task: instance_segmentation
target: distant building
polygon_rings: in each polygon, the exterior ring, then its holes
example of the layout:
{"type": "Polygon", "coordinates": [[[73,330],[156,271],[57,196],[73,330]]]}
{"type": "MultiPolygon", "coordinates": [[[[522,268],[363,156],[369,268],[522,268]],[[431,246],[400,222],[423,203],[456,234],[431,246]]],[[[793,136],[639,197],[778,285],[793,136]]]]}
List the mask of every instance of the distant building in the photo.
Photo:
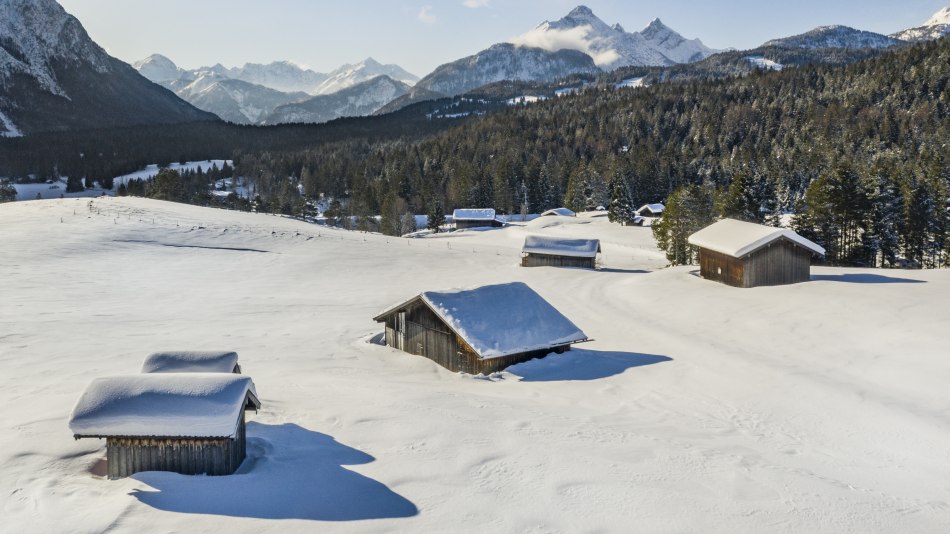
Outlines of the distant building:
{"type": "Polygon", "coordinates": [[[476,228],[487,227],[502,227],[505,223],[497,217],[494,209],[456,209],[453,213],[453,219],[456,229],[476,228]]]}
{"type": "Polygon", "coordinates": [[[731,286],[745,288],[799,283],[810,280],[810,267],[812,256],[824,257],[824,248],[788,229],[777,228],[729,219],[723,219],[695,233],[687,239],[690,244],[699,248],[700,273],[703,278],[720,282],[731,286]]]}
{"type": "Polygon", "coordinates": [[[573,267],[594,269],[596,265],[596,256],[601,250],[599,239],[573,239],[531,235],[526,237],[522,251],[523,255],[521,266],[526,267],[551,266],[558,267],[573,267]]]}
{"type": "Polygon", "coordinates": [[[660,217],[665,209],[664,204],[660,203],[655,203],[651,204],[646,204],[637,210],[636,214],[642,217],[655,218],[660,217]]]}
{"type": "Polygon", "coordinates": [[[509,283],[464,290],[428,291],[388,309],[373,319],[385,323],[385,339],[388,346],[430,359],[452,371],[474,374],[489,374],[514,364],[542,357],[552,352],[559,353],[569,350],[571,344],[586,341],[587,337],[581,330],[524,283],[509,283]]]}
{"type": "Polygon", "coordinates": [[[227,373],[156,373],[99,378],[90,383],[76,404],[69,419],[69,427],[76,438],[105,438],[107,442],[107,469],[109,478],[121,478],[143,471],[167,471],[185,474],[225,475],[234,473],[246,457],[245,409],[259,409],[260,405],[253,382],[246,376],[227,373]]]}
{"type": "Polygon", "coordinates": [[[576,213],[568,208],[561,207],[559,208],[554,208],[546,211],[540,214],[541,217],[548,216],[557,216],[572,217],[576,217],[576,213]]]}
{"type": "Polygon", "coordinates": [[[141,373],[172,373],[187,372],[196,373],[201,372],[240,373],[241,369],[238,363],[238,353],[231,351],[173,351],[169,352],[159,352],[149,355],[143,363],[141,373]]]}

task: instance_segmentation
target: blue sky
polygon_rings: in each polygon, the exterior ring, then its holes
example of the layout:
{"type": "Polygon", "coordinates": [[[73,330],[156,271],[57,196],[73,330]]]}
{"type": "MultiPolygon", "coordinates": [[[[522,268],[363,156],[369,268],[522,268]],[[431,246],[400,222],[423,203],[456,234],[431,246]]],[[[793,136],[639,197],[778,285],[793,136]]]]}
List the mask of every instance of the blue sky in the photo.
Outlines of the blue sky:
{"type": "MultiPolygon", "coordinates": [[[[527,31],[543,21],[561,18],[581,0],[352,0],[344,1],[284,0],[59,0],[61,4],[81,21],[92,37],[115,57],[131,62],[157,52],[166,55],[182,67],[190,68],[217,63],[233,66],[249,62],[265,63],[277,60],[291,60],[322,72],[371,56],[384,63],[396,63],[421,77],[440,64],[460,58],[527,31]]],[[[588,0],[583,2],[608,24],[620,23],[628,31],[640,30],[656,17],[688,38],[699,38],[713,48],[752,48],[772,38],[801,33],[820,25],[841,24],[885,34],[920,24],[945,5],[950,5],[950,0],[803,0],[784,2],[757,0],[714,1],[700,0],[588,0]]]]}

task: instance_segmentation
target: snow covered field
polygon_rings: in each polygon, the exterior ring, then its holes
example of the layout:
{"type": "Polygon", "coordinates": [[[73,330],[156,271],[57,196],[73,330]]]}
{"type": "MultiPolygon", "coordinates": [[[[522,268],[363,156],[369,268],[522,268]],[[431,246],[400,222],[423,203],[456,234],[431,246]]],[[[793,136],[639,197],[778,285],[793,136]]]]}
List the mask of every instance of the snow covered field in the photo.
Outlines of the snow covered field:
{"type": "Polygon", "coordinates": [[[611,226],[603,213],[538,219],[498,229],[404,239],[345,232],[270,216],[208,209],[135,198],[100,198],[90,213],[85,198],[0,205],[0,385],[6,402],[0,416],[0,530],[7,532],[381,532],[950,532],[950,364],[946,332],[950,321],[950,272],[815,268],[813,282],[793,286],[739,290],[704,281],[690,268],[665,269],[648,228],[611,226]],[[115,482],[101,478],[104,441],[72,439],[65,419],[88,382],[99,376],[138,372],[146,355],[159,350],[237,350],[244,373],[253,378],[264,408],[248,424],[249,457],[237,475],[213,478],[148,472],[115,482]],[[428,360],[365,342],[383,330],[370,317],[422,290],[524,281],[594,340],[560,356],[528,362],[487,378],[452,374],[428,360]],[[601,239],[604,252],[600,271],[518,267],[521,243],[527,234],[601,239]]]}
{"type": "MultiPolygon", "coordinates": [[[[30,184],[13,184],[17,192],[16,200],[37,200],[37,194],[43,199],[66,198],[97,197],[104,195],[113,195],[120,184],[124,184],[133,179],[148,179],[158,174],[160,168],[155,163],[139,171],[114,178],[114,185],[112,190],[106,191],[98,187],[75,193],[66,193],[66,182],[65,178],[53,184],[42,183],[30,184]]],[[[183,165],[177,162],[169,164],[167,168],[180,171],[193,171],[200,168],[204,171],[210,170],[214,164],[220,169],[226,160],[210,160],[206,161],[187,162],[183,165]]],[[[229,166],[233,162],[227,159],[229,166]]]]}

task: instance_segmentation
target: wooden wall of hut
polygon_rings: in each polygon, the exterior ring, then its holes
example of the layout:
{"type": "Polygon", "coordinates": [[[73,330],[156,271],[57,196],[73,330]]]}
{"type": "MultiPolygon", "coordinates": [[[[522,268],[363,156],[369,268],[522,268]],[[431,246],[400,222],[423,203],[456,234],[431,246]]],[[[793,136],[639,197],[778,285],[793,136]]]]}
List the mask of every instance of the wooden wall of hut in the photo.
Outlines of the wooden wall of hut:
{"type": "Polygon", "coordinates": [[[740,259],[706,249],[700,249],[700,273],[703,278],[720,282],[731,286],[744,288],[790,284],[804,282],[810,280],[811,251],[803,248],[786,239],[780,239],[740,259]]]}
{"type": "Polygon", "coordinates": [[[481,359],[476,352],[463,339],[452,332],[440,317],[424,304],[418,300],[405,309],[394,312],[385,318],[385,338],[388,346],[416,355],[425,357],[454,372],[462,372],[472,374],[488,374],[502,370],[508,366],[542,357],[552,352],[560,353],[570,350],[570,345],[566,345],[547,349],[516,354],[498,358],[481,359]]]}
{"type": "Polygon", "coordinates": [[[114,437],[107,438],[107,465],[109,479],[123,478],[142,471],[162,471],[186,474],[228,475],[234,473],[242,463],[246,455],[246,429],[244,413],[242,410],[236,438],[160,438],[114,437]]]}
{"type": "Polygon", "coordinates": [[[497,220],[485,221],[487,220],[478,220],[474,221],[470,220],[459,220],[455,222],[455,228],[458,229],[481,228],[486,227],[500,227],[504,224],[497,220]]]}
{"type": "Polygon", "coordinates": [[[596,258],[592,258],[552,255],[533,253],[529,253],[522,257],[521,265],[524,267],[539,267],[543,266],[583,268],[594,269],[596,266],[596,258]]]}

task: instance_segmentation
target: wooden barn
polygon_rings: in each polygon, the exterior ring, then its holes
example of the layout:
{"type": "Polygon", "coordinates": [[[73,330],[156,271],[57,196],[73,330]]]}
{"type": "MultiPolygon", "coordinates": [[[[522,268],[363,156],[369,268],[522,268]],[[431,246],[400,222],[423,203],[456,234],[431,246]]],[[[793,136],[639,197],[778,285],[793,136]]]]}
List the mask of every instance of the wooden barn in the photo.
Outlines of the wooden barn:
{"type": "Polygon", "coordinates": [[[652,204],[646,204],[637,210],[636,214],[642,217],[652,218],[656,218],[660,217],[665,209],[664,204],[660,203],[654,203],[652,204]]]}
{"type": "Polygon", "coordinates": [[[246,457],[245,409],[259,409],[260,405],[253,383],[249,377],[230,373],[156,373],[98,378],[87,387],[74,408],[69,420],[69,426],[75,438],[106,438],[108,476],[113,480],[144,471],[166,471],[186,474],[228,475],[236,471],[246,457]]]}
{"type": "Polygon", "coordinates": [[[374,320],[385,323],[385,339],[388,346],[430,359],[452,371],[473,374],[489,374],[514,364],[569,350],[572,344],[588,340],[587,336],[575,325],[524,283],[508,283],[465,290],[433,291],[425,292],[378,315],[374,320]]]}
{"type": "Polygon", "coordinates": [[[576,217],[576,213],[568,208],[561,207],[559,208],[554,208],[546,211],[540,214],[541,217],[552,216],[576,217]]]}
{"type": "Polygon", "coordinates": [[[241,369],[238,363],[238,353],[231,351],[168,351],[153,353],[146,358],[143,364],[141,372],[146,373],[214,372],[225,373],[240,373],[241,369]]]}
{"type": "Polygon", "coordinates": [[[777,228],[725,218],[690,236],[687,242],[699,248],[700,272],[703,278],[720,282],[731,286],[744,288],[790,284],[809,281],[811,260],[815,256],[823,257],[825,252],[823,248],[789,229],[777,228]]]}
{"type": "Polygon", "coordinates": [[[575,239],[533,235],[526,237],[522,251],[523,255],[521,265],[525,267],[551,266],[560,267],[595,268],[597,254],[601,252],[600,241],[595,239],[575,239]]]}
{"type": "Polygon", "coordinates": [[[494,209],[456,209],[453,213],[453,219],[456,229],[478,228],[489,227],[504,227],[504,222],[496,217],[496,213],[494,209]]]}

